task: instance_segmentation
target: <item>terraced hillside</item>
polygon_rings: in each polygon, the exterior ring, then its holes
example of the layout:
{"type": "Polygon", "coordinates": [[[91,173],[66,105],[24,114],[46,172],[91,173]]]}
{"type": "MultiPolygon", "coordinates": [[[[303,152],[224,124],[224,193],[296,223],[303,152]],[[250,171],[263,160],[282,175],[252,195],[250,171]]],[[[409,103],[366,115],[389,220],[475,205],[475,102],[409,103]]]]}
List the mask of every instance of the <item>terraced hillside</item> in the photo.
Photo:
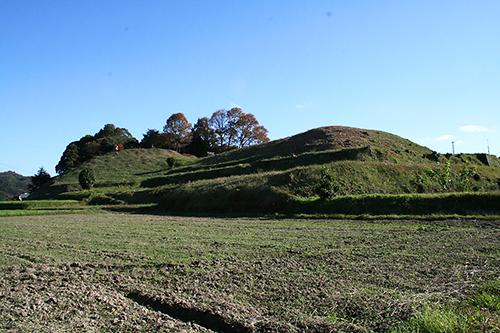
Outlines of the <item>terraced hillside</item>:
{"type": "Polygon", "coordinates": [[[279,213],[307,211],[322,212],[331,212],[331,200],[348,195],[435,193],[448,192],[494,192],[499,190],[500,168],[494,166],[500,164],[495,156],[480,154],[441,155],[408,140],[385,132],[345,127],[322,127],[284,139],[204,158],[196,158],[161,149],[132,149],[113,152],[95,158],[55,178],[52,183],[37,193],[32,198],[76,199],[98,204],[158,204],[158,209],[171,212],[206,213],[279,213]],[[95,171],[97,184],[93,190],[82,190],[78,183],[78,175],[82,167],[91,167],[95,171]]]}
{"type": "Polygon", "coordinates": [[[386,132],[338,126],[316,128],[297,135],[264,144],[234,151],[206,160],[207,164],[219,163],[223,161],[255,161],[261,159],[273,159],[289,157],[293,155],[298,156],[316,154],[326,154],[332,159],[349,159],[384,160],[393,162],[414,161],[422,161],[422,156],[434,154],[431,150],[395,135],[386,132]]]}

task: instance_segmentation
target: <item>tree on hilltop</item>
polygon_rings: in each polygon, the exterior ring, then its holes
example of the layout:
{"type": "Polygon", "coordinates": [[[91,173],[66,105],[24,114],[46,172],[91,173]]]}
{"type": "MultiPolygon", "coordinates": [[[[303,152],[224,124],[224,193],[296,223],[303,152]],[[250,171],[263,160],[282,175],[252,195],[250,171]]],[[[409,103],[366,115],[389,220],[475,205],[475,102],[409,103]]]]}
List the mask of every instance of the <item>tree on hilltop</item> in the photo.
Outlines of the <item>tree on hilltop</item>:
{"type": "Polygon", "coordinates": [[[148,129],[141,142],[142,148],[163,148],[170,149],[180,152],[186,152],[199,157],[207,156],[208,152],[223,152],[232,149],[241,148],[269,141],[267,129],[259,123],[254,115],[249,113],[244,113],[239,107],[234,107],[229,110],[221,109],[214,112],[211,117],[203,117],[198,119],[194,126],[188,121],[183,113],[176,113],[171,115],[167,120],[162,132],[155,129],[148,129]]]}
{"type": "Polygon", "coordinates": [[[207,156],[208,152],[213,150],[215,146],[216,137],[215,136],[215,131],[210,127],[210,123],[208,117],[204,117],[198,119],[197,123],[193,126],[192,133],[192,138],[190,143],[188,147],[188,152],[196,156],[200,157],[207,156]]]}
{"type": "Polygon", "coordinates": [[[191,139],[191,132],[192,126],[185,117],[183,113],[177,113],[169,117],[164,128],[164,133],[167,143],[167,147],[174,150],[179,152],[187,145],[188,145],[191,139]]]}
{"type": "Polygon", "coordinates": [[[65,149],[59,162],[56,167],[56,172],[59,174],[63,173],[70,169],[95,156],[98,156],[113,150],[117,145],[121,145],[126,148],[138,146],[138,142],[130,133],[127,129],[117,127],[112,124],[107,124],[99,132],[94,135],[86,135],[78,141],[71,142],[65,149]]]}
{"type": "Polygon", "coordinates": [[[254,144],[258,144],[270,141],[267,135],[268,131],[265,127],[260,125],[253,114],[248,113],[248,114],[243,113],[239,118],[235,125],[237,142],[239,148],[250,146],[254,144]]]}
{"type": "Polygon", "coordinates": [[[66,148],[59,162],[56,166],[55,168],[57,173],[60,174],[79,164],[80,162],[79,149],[77,145],[77,142],[71,142],[66,148]]]}
{"type": "Polygon", "coordinates": [[[229,110],[223,109],[219,110],[213,113],[210,119],[210,124],[213,129],[216,136],[216,144],[220,151],[224,151],[229,149],[234,143],[236,135],[236,130],[235,126],[238,120],[242,113],[241,108],[233,108],[229,110]]]}
{"type": "Polygon", "coordinates": [[[144,135],[143,133],[143,138],[140,143],[143,148],[163,148],[166,144],[166,140],[164,135],[159,131],[155,129],[148,129],[148,130],[144,135]]]}
{"type": "Polygon", "coordinates": [[[229,110],[222,109],[214,112],[210,120],[210,124],[214,131],[216,136],[216,143],[220,151],[224,151],[236,147],[240,148],[269,141],[267,135],[268,131],[262,125],[261,127],[253,114],[246,114],[239,108],[236,107],[229,110]]]}
{"type": "Polygon", "coordinates": [[[107,124],[93,137],[97,142],[102,150],[102,151],[107,152],[115,149],[115,146],[119,144],[126,146],[132,142],[137,141],[130,133],[127,129],[123,128],[116,127],[112,124],[107,124]]]}

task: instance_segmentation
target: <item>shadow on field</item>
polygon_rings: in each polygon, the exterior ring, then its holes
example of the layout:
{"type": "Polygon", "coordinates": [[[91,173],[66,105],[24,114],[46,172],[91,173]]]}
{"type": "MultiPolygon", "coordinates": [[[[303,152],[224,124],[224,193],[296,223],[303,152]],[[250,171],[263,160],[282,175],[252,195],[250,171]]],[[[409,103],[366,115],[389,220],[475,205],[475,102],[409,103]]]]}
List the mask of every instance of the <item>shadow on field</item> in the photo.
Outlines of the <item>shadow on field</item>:
{"type": "Polygon", "coordinates": [[[125,296],[143,306],[148,306],[157,311],[158,311],[185,322],[193,322],[208,329],[224,333],[248,333],[253,331],[240,323],[238,323],[233,321],[220,315],[208,310],[197,309],[184,306],[181,304],[167,304],[161,300],[142,295],[136,292],[132,292],[125,296]]]}

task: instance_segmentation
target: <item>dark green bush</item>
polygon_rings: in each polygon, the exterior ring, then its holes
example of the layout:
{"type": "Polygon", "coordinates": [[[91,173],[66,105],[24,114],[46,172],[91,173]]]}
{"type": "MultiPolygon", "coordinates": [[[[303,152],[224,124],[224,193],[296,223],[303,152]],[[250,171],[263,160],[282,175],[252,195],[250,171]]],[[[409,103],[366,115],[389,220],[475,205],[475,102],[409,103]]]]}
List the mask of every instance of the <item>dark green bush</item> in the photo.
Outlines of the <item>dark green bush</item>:
{"type": "Polygon", "coordinates": [[[174,168],[178,163],[176,158],[172,157],[168,157],[166,161],[170,168],[174,168]]]}
{"type": "Polygon", "coordinates": [[[79,182],[82,188],[85,189],[90,189],[94,187],[95,182],[95,178],[93,170],[90,168],[85,168],[80,172],[79,177],[79,182]]]}
{"type": "Polygon", "coordinates": [[[339,188],[338,184],[335,179],[331,171],[325,168],[325,169],[321,170],[320,178],[316,188],[316,192],[320,197],[322,199],[329,199],[337,195],[339,188]]]}

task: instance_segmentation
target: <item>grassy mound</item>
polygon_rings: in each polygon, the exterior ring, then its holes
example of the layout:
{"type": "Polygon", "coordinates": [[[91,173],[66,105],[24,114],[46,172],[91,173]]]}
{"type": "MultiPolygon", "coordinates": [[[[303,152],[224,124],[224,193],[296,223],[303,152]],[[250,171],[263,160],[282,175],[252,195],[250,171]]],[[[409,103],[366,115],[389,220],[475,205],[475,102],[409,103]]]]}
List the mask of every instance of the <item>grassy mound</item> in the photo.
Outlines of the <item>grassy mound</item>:
{"type": "Polygon", "coordinates": [[[50,184],[47,184],[29,198],[37,200],[44,199],[81,199],[87,196],[82,190],[78,180],[79,173],[85,168],[91,168],[94,172],[96,180],[96,189],[107,188],[111,193],[124,188],[137,187],[141,182],[171,170],[166,160],[172,156],[177,160],[179,165],[189,162],[191,158],[182,155],[176,152],[169,150],[151,148],[153,149],[130,149],[119,151],[113,151],[101,156],[98,156],[54,178],[50,184]]]}
{"type": "MultiPolygon", "coordinates": [[[[372,195],[433,194],[435,200],[445,200],[438,196],[442,193],[465,192],[494,192],[499,190],[500,178],[500,168],[494,166],[500,163],[496,157],[489,155],[473,154],[441,155],[400,137],[384,132],[344,127],[323,127],[280,140],[204,158],[193,158],[164,149],[134,149],[112,152],[95,158],[59,176],[30,198],[35,199],[68,199],[83,200],[90,204],[122,205],[131,204],[158,204],[157,209],[164,212],[211,214],[217,213],[226,214],[298,213],[305,212],[356,214],[368,213],[369,208],[363,204],[343,206],[338,199],[349,195],[348,201],[361,200],[359,195],[372,195]],[[96,188],[83,191],[78,183],[78,173],[85,167],[93,168],[96,178],[96,188]]],[[[403,199],[404,205],[390,203],[392,199],[375,203],[383,214],[402,213],[433,213],[445,211],[455,214],[459,211],[448,204],[438,206],[426,205],[427,210],[411,206],[420,205],[420,201],[403,199]]],[[[461,212],[477,211],[469,206],[461,212]]]]}
{"type": "Polygon", "coordinates": [[[262,160],[277,160],[285,158],[298,158],[303,155],[308,162],[302,162],[302,164],[313,164],[317,158],[321,162],[326,159],[333,160],[372,160],[398,162],[410,161],[421,162],[425,156],[435,154],[431,150],[395,135],[386,132],[338,126],[331,126],[314,129],[286,138],[259,145],[246,148],[211,157],[204,160],[203,165],[217,165],[228,162],[252,162],[262,160]]]}

